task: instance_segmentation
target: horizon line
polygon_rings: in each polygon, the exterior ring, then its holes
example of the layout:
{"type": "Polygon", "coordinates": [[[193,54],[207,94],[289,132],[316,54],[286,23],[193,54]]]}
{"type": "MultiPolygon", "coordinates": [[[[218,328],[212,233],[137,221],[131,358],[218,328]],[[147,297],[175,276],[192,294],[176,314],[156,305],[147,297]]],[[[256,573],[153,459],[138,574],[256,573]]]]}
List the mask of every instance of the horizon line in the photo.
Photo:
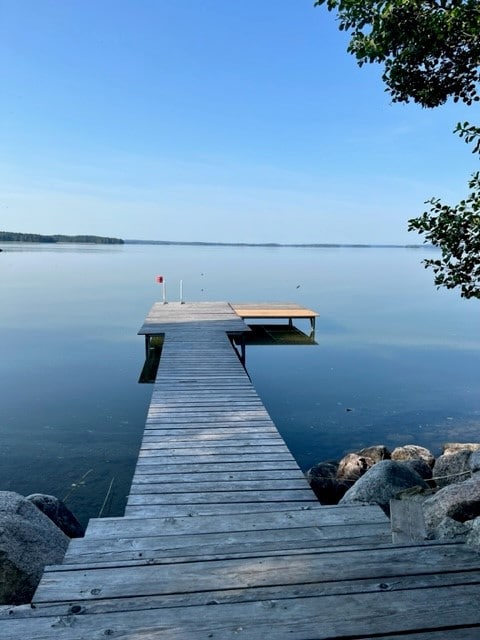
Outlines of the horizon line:
{"type": "Polygon", "coordinates": [[[280,247],[300,248],[304,247],[317,248],[336,248],[340,247],[363,248],[370,248],[374,247],[385,248],[434,248],[429,244],[410,244],[388,243],[344,243],[340,242],[320,243],[291,243],[261,242],[257,243],[251,242],[233,242],[209,241],[162,240],[124,239],[124,244],[147,244],[170,245],[205,246],[233,246],[256,247],[280,247]]]}

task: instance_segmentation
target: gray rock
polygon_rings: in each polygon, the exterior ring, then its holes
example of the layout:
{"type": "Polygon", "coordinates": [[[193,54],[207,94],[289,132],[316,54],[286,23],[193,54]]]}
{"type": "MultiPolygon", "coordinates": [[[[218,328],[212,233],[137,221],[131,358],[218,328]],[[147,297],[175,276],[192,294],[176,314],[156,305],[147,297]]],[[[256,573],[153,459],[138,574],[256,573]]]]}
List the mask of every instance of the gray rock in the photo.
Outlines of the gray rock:
{"type": "Polygon", "coordinates": [[[480,443],[444,443],[442,446],[442,453],[447,455],[461,451],[468,451],[472,452],[475,451],[480,450],[480,443]]]}
{"type": "Polygon", "coordinates": [[[460,542],[465,542],[472,529],[473,521],[459,522],[449,517],[445,517],[434,529],[431,537],[438,540],[454,540],[460,542]]]}
{"type": "Polygon", "coordinates": [[[39,493],[27,496],[26,499],[30,501],[38,508],[58,527],[70,538],[84,537],[84,529],[73,514],[63,502],[54,496],[39,493]]]}
{"type": "Polygon", "coordinates": [[[404,446],[395,448],[391,455],[391,460],[404,461],[419,459],[424,460],[428,465],[432,467],[435,461],[435,457],[433,455],[427,448],[416,445],[404,445],[404,446]]]}
{"type": "Polygon", "coordinates": [[[476,551],[480,552],[480,517],[473,520],[470,532],[467,537],[466,542],[469,546],[473,547],[476,551]]]}
{"type": "Polygon", "coordinates": [[[388,514],[390,499],[394,498],[403,490],[418,486],[422,489],[428,489],[427,483],[414,471],[405,464],[391,460],[384,460],[371,467],[347,492],[344,497],[340,500],[340,504],[346,504],[365,503],[370,504],[374,503],[379,504],[388,514]]]}
{"type": "Polygon", "coordinates": [[[472,473],[476,473],[480,471],[480,450],[479,450],[472,452],[469,461],[469,466],[472,473]]]}
{"type": "Polygon", "coordinates": [[[18,494],[13,492],[0,492],[0,574],[3,578],[0,582],[0,604],[20,604],[30,602],[46,564],[57,564],[61,562],[68,545],[69,538],[53,524],[50,519],[29,501],[18,494]]]}
{"type": "Polygon", "coordinates": [[[471,476],[471,470],[469,462],[472,454],[470,450],[458,450],[451,453],[446,453],[442,455],[437,459],[433,468],[433,476],[438,487],[445,487],[451,484],[460,483],[467,479],[471,476]]]}
{"type": "Polygon", "coordinates": [[[428,464],[422,459],[418,458],[418,459],[407,460],[402,463],[420,475],[423,479],[427,481],[431,480],[432,476],[432,469],[429,464],[428,464]]]}
{"type": "Polygon", "coordinates": [[[426,527],[430,531],[434,530],[444,518],[448,517],[461,522],[474,519],[480,516],[480,476],[476,475],[474,477],[461,483],[451,484],[441,489],[431,496],[426,499],[423,504],[423,509],[426,527]]]}
{"type": "Polygon", "coordinates": [[[355,453],[360,456],[371,458],[376,464],[382,460],[391,459],[391,452],[383,445],[373,445],[373,446],[361,449],[355,453]]]}
{"type": "Polygon", "coordinates": [[[340,460],[336,475],[338,480],[345,481],[355,482],[370,468],[375,464],[372,458],[361,456],[355,453],[350,453],[340,460]]]}

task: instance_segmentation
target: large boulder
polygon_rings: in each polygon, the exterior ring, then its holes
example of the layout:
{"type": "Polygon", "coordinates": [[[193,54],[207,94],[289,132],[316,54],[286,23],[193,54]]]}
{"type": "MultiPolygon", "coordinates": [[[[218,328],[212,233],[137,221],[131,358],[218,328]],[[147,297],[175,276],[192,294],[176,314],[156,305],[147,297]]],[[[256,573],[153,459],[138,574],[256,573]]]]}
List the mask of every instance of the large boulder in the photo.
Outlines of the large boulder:
{"type": "Polygon", "coordinates": [[[391,458],[391,454],[387,447],[383,445],[372,445],[372,446],[364,448],[355,453],[360,456],[366,457],[372,459],[375,463],[391,458]]]}
{"type": "Polygon", "coordinates": [[[59,528],[70,538],[84,537],[84,529],[73,514],[63,502],[54,496],[36,493],[25,497],[38,508],[59,528]]]}
{"type": "Polygon", "coordinates": [[[422,460],[432,467],[435,461],[435,458],[429,450],[422,446],[410,444],[395,448],[391,454],[391,459],[398,461],[406,461],[419,459],[422,460]]]}
{"type": "Polygon", "coordinates": [[[420,475],[431,486],[435,486],[435,484],[432,480],[432,468],[422,459],[418,458],[418,459],[407,460],[402,463],[420,475]]]}
{"type": "Polygon", "coordinates": [[[460,483],[451,484],[441,489],[431,496],[427,498],[423,503],[423,510],[426,527],[430,531],[435,529],[441,522],[445,518],[451,518],[459,522],[464,522],[468,520],[472,520],[480,516],[480,474],[475,474],[472,478],[460,483]]]}
{"type": "Polygon", "coordinates": [[[469,533],[467,537],[466,542],[469,546],[473,547],[477,552],[480,552],[480,517],[478,517],[472,521],[472,525],[469,533]]]}
{"type": "Polygon", "coordinates": [[[474,473],[480,472],[480,450],[479,450],[472,452],[469,460],[469,464],[470,470],[474,473]]]}
{"type": "Polygon", "coordinates": [[[341,500],[339,504],[356,504],[360,503],[373,504],[379,504],[385,512],[389,514],[389,501],[406,489],[417,487],[428,490],[428,484],[413,470],[406,465],[392,460],[383,460],[373,466],[349,489],[341,500]]]}
{"type": "Polygon", "coordinates": [[[449,453],[445,453],[438,457],[433,468],[433,476],[438,487],[445,487],[451,484],[460,483],[469,478],[471,475],[470,459],[472,455],[471,450],[467,449],[462,450],[458,449],[449,453]]]}
{"type": "Polygon", "coordinates": [[[472,452],[480,450],[480,443],[444,443],[442,446],[442,453],[448,455],[462,450],[466,450],[472,452]]]}
{"type": "Polygon", "coordinates": [[[370,468],[376,463],[372,458],[365,456],[361,456],[356,453],[350,453],[340,460],[337,471],[337,479],[344,482],[355,482],[370,468]]]}
{"type": "Polygon", "coordinates": [[[474,521],[470,520],[464,522],[460,522],[448,517],[446,517],[436,526],[433,532],[429,532],[431,537],[438,540],[454,540],[460,542],[465,542],[472,530],[472,525],[474,521]]]}
{"type": "Polygon", "coordinates": [[[20,604],[30,602],[46,565],[61,563],[68,544],[69,539],[53,522],[28,500],[14,492],[0,492],[0,576],[0,604],[20,604]]]}

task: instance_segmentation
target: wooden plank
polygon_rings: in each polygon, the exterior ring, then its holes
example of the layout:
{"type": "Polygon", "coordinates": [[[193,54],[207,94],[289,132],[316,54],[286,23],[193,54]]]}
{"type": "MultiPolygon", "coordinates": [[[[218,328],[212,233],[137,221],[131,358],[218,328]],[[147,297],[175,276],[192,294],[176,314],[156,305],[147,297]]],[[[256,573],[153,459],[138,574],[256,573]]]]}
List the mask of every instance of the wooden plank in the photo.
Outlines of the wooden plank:
{"type": "MultiPolygon", "coordinates": [[[[471,551],[442,545],[414,547],[380,548],[369,554],[369,562],[365,565],[365,554],[363,550],[317,554],[274,556],[257,559],[253,558],[172,564],[120,567],[116,569],[92,569],[87,572],[71,570],[45,573],[35,597],[35,602],[56,601],[80,601],[88,599],[127,597],[133,593],[137,595],[184,593],[232,588],[252,588],[256,586],[280,586],[339,580],[352,580],[375,576],[380,580],[408,574],[429,573],[450,570],[470,569],[472,565],[471,551]]],[[[480,596],[480,584],[470,590],[480,596]]]]}
{"type": "MultiPolygon", "coordinates": [[[[168,475],[175,474],[175,479],[180,474],[200,473],[209,472],[231,473],[245,471],[270,471],[268,472],[295,470],[300,472],[299,467],[292,457],[286,457],[282,460],[269,461],[261,460],[256,460],[242,461],[235,459],[230,462],[223,462],[221,466],[216,462],[207,462],[199,463],[194,461],[185,463],[168,464],[168,475]]],[[[164,466],[160,463],[153,462],[149,464],[145,461],[141,464],[137,464],[135,471],[135,475],[150,474],[158,474],[165,471],[164,466]]]]}
{"type": "Polygon", "coordinates": [[[268,418],[257,416],[245,416],[240,413],[236,414],[232,411],[231,413],[222,415],[214,414],[210,417],[206,414],[190,417],[157,417],[155,420],[149,419],[149,424],[153,424],[171,426],[187,424],[198,427],[203,425],[204,427],[210,425],[221,424],[225,426],[243,426],[241,425],[249,426],[270,427],[272,423],[268,418]]]}
{"type": "Polygon", "coordinates": [[[176,455],[160,455],[159,451],[157,456],[154,452],[145,452],[149,455],[142,454],[137,461],[137,468],[143,464],[150,465],[155,463],[164,465],[195,464],[207,463],[212,464],[214,460],[217,466],[226,464],[235,463],[253,462],[258,461],[258,465],[264,462],[293,462],[293,458],[289,452],[275,453],[265,453],[260,456],[252,450],[252,452],[240,454],[234,451],[220,455],[218,452],[214,457],[211,453],[199,453],[192,455],[188,455],[183,452],[180,456],[177,449],[176,455]]]}
{"type": "MultiPolygon", "coordinates": [[[[226,591],[214,591],[192,594],[176,594],[169,596],[134,596],[124,599],[108,599],[94,600],[80,605],[81,615],[93,615],[123,611],[158,609],[173,607],[193,606],[212,604],[228,604],[244,602],[273,600],[280,595],[282,600],[299,597],[328,596],[351,593],[382,593],[386,591],[401,591],[411,589],[420,589],[463,584],[467,589],[469,584],[478,584],[480,577],[480,571],[475,571],[409,576],[400,576],[388,581],[379,583],[377,578],[367,578],[362,580],[318,583],[299,585],[292,591],[275,587],[257,587],[253,589],[234,589],[226,591]]],[[[38,617],[71,615],[71,603],[36,603],[34,607],[27,605],[0,607],[0,621],[38,617]]],[[[0,630],[6,628],[0,625],[0,630]]]]}
{"type": "Polygon", "coordinates": [[[277,303],[262,302],[258,303],[230,303],[231,307],[240,318],[290,318],[305,318],[318,317],[318,313],[294,303],[277,303]]]}
{"type": "Polygon", "coordinates": [[[200,420],[194,417],[190,419],[187,417],[180,417],[182,419],[172,420],[168,417],[155,417],[149,416],[146,422],[146,429],[155,429],[159,430],[175,428],[180,429],[184,429],[193,428],[206,430],[210,428],[215,429],[219,428],[228,429],[247,427],[255,428],[259,431],[266,429],[271,433],[274,432],[278,433],[270,420],[259,418],[248,418],[241,420],[226,419],[222,416],[214,417],[210,420],[200,420]]]}
{"type": "Polygon", "coordinates": [[[190,456],[192,451],[197,452],[202,452],[203,450],[223,452],[228,452],[228,448],[236,448],[240,447],[248,450],[253,449],[258,452],[276,452],[285,450],[285,445],[281,438],[258,438],[247,439],[239,437],[235,438],[227,438],[223,437],[219,438],[212,437],[206,438],[194,438],[187,440],[177,438],[152,438],[144,437],[141,446],[142,451],[154,450],[159,451],[166,450],[173,453],[178,450],[188,450],[190,456]]]}
{"type": "Polygon", "coordinates": [[[464,620],[460,628],[479,625],[478,603],[480,596],[480,586],[472,587],[466,594],[464,585],[455,585],[444,588],[430,587],[393,592],[336,595],[333,606],[332,598],[322,596],[318,597],[225,604],[215,606],[175,607],[161,609],[161,615],[157,609],[108,613],[95,615],[81,614],[54,620],[50,617],[26,618],[5,621],[3,640],[17,640],[23,638],[73,640],[95,640],[111,635],[118,638],[159,638],[166,640],[177,640],[181,638],[238,640],[239,635],[250,640],[300,640],[313,639],[358,638],[361,629],[361,636],[378,635],[380,630],[389,633],[402,633],[413,629],[440,630],[454,626],[460,615],[455,602],[462,602],[461,614],[464,620]],[[424,605],[435,601],[435,607],[424,605]]]}
{"type": "MultiPolygon", "coordinates": [[[[197,390],[194,394],[191,389],[180,389],[177,385],[175,388],[167,389],[161,389],[161,402],[168,398],[168,402],[175,403],[179,403],[183,405],[194,405],[203,408],[206,402],[211,401],[213,405],[218,405],[218,403],[225,403],[225,406],[230,406],[230,403],[238,402],[245,403],[251,400],[256,402],[259,396],[249,393],[249,389],[228,389],[224,390],[216,389],[215,394],[209,393],[207,389],[197,390]]],[[[156,409],[152,406],[152,410],[156,409]]],[[[151,403],[154,405],[155,401],[151,403]]]]}
{"type": "MultiPolygon", "coordinates": [[[[237,493],[242,492],[272,491],[277,492],[292,490],[307,490],[308,486],[304,478],[295,478],[271,480],[243,480],[211,481],[203,482],[192,476],[189,483],[181,483],[169,482],[158,483],[151,480],[148,482],[133,482],[130,492],[130,496],[135,495],[140,495],[161,494],[162,496],[173,493],[186,493],[193,494],[226,492],[225,493],[233,492],[237,493]]],[[[308,499],[313,498],[308,489],[308,499]]]]}
{"type": "Polygon", "coordinates": [[[428,537],[423,512],[423,500],[413,499],[395,500],[390,500],[390,512],[392,535],[393,542],[398,543],[405,543],[425,541],[428,537]]]}
{"type": "Polygon", "coordinates": [[[265,441],[278,442],[281,437],[276,430],[269,427],[263,427],[259,428],[249,425],[236,425],[232,426],[224,425],[210,427],[203,425],[199,427],[194,425],[178,426],[171,427],[162,425],[161,428],[155,429],[156,428],[145,429],[142,442],[160,442],[168,440],[173,443],[190,440],[193,443],[201,441],[205,442],[210,440],[214,442],[222,440],[231,442],[236,440],[243,441],[247,438],[251,438],[254,441],[265,441]]]}
{"type": "Polygon", "coordinates": [[[237,430],[237,424],[230,428],[225,426],[218,428],[203,425],[197,426],[190,424],[190,428],[185,429],[182,434],[169,434],[170,428],[163,430],[149,430],[145,432],[142,441],[144,445],[151,445],[162,446],[169,448],[181,447],[189,443],[194,446],[208,444],[214,446],[229,446],[233,443],[237,446],[286,446],[279,433],[271,430],[264,431],[250,427],[251,430],[246,432],[237,430]]]}
{"type": "Polygon", "coordinates": [[[190,491],[183,493],[140,494],[132,493],[129,495],[127,503],[131,506],[148,505],[179,505],[183,504],[188,505],[193,505],[219,503],[226,503],[230,505],[240,502],[251,503],[297,501],[297,502],[308,501],[312,501],[312,493],[310,489],[295,488],[283,490],[266,490],[236,491],[232,486],[232,490],[222,491],[204,491],[202,492],[190,491]]]}
{"type": "Polygon", "coordinates": [[[317,502],[307,509],[297,504],[282,508],[282,504],[276,504],[271,510],[265,509],[263,518],[257,513],[232,513],[229,518],[213,515],[204,516],[200,514],[184,517],[165,517],[144,519],[131,517],[94,519],[90,520],[85,536],[100,538],[157,536],[160,532],[164,535],[184,535],[194,533],[206,533],[244,531],[266,529],[280,529],[300,527],[320,527],[380,523],[389,525],[389,521],[380,508],[367,506],[357,507],[323,507],[317,502]]]}
{"type": "MultiPolygon", "coordinates": [[[[165,398],[162,394],[155,394],[155,398],[152,395],[151,406],[152,411],[164,412],[175,412],[178,410],[185,412],[201,410],[210,406],[214,410],[224,408],[224,402],[221,398],[213,397],[199,398],[192,401],[187,399],[176,400],[172,397],[165,398]]],[[[261,401],[257,394],[249,394],[247,397],[229,401],[228,406],[233,408],[252,407],[264,407],[261,401]]]]}
{"type": "Polygon", "coordinates": [[[242,406],[234,406],[224,404],[213,408],[211,404],[203,407],[194,406],[195,408],[184,409],[177,407],[171,410],[157,409],[153,403],[150,412],[150,417],[164,417],[170,419],[189,419],[197,417],[223,417],[232,415],[237,417],[258,419],[260,418],[271,422],[271,418],[265,408],[260,405],[254,407],[250,404],[242,406]]]}
{"type": "MultiPolygon", "coordinates": [[[[432,589],[425,594],[434,596],[441,609],[441,613],[437,618],[432,611],[422,617],[421,607],[415,600],[415,595],[410,592],[402,592],[398,602],[389,594],[383,596],[381,605],[371,594],[360,595],[354,605],[350,619],[338,624],[338,614],[328,610],[328,602],[318,599],[283,602],[281,614],[277,616],[277,605],[275,601],[266,603],[256,603],[249,605],[247,611],[240,605],[236,611],[232,604],[227,611],[220,607],[211,607],[207,610],[196,611],[193,618],[190,611],[182,609],[177,617],[175,610],[167,610],[170,615],[160,622],[152,616],[146,621],[139,616],[133,623],[134,629],[140,621],[140,627],[148,633],[155,629],[161,632],[162,638],[195,637],[207,638],[218,635],[226,640],[237,638],[240,632],[245,637],[255,639],[268,638],[311,638],[344,637],[349,633],[355,633],[355,629],[367,630],[375,633],[379,627],[377,620],[386,607],[392,614],[384,626],[394,631],[408,629],[413,625],[432,626],[451,624],[455,616],[455,609],[449,601],[448,590],[432,589]],[[375,619],[369,618],[367,612],[371,612],[375,619]],[[410,616],[405,616],[405,611],[410,611],[410,616]],[[165,637],[162,630],[166,627],[165,637]],[[195,619],[199,615],[201,622],[195,619]],[[334,631],[340,627],[340,633],[334,631]]],[[[474,599],[475,593],[464,598],[463,618],[470,622],[475,622],[479,619],[475,611],[474,599]]],[[[350,598],[340,597],[340,609],[348,605],[350,598]]],[[[452,590],[460,595],[461,588],[453,586],[452,590]]]]}
{"type": "Polygon", "coordinates": [[[206,437],[212,436],[213,437],[225,435],[234,437],[238,435],[243,436],[247,434],[252,437],[267,437],[271,435],[278,438],[278,431],[272,426],[264,426],[260,428],[253,426],[242,426],[244,425],[206,427],[204,426],[189,426],[171,427],[162,425],[158,428],[152,425],[144,430],[144,438],[181,437],[186,439],[190,437],[194,439],[203,435],[206,437]]]}
{"type": "MultiPolygon", "coordinates": [[[[169,457],[192,456],[204,456],[223,455],[232,456],[237,454],[242,456],[253,455],[260,457],[264,454],[267,459],[271,455],[291,455],[286,445],[273,443],[269,445],[256,445],[252,443],[244,446],[239,446],[232,443],[231,446],[214,446],[210,444],[203,446],[198,445],[187,447],[181,447],[178,443],[175,447],[167,449],[165,455],[169,457]]],[[[139,452],[139,457],[147,457],[153,455],[162,455],[163,448],[151,449],[147,446],[139,452]]]]}
{"type": "Polygon", "coordinates": [[[273,555],[280,553],[303,554],[317,550],[321,552],[330,552],[334,547],[366,545],[370,548],[389,543],[389,529],[386,523],[343,525],[329,527],[297,527],[278,529],[265,529],[246,531],[186,534],[181,536],[173,535],[161,535],[142,537],[114,537],[106,539],[91,538],[71,540],[63,564],[94,562],[108,562],[117,563],[128,560],[150,560],[156,562],[166,558],[178,563],[187,559],[217,559],[221,556],[232,558],[273,555]]]}
{"type": "Polygon", "coordinates": [[[188,484],[192,482],[226,482],[253,481],[297,480],[301,479],[305,482],[303,474],[298,469],[276,470],[278,469],[265,471],[256,469],[252,470],[238,470],[235,468],[230,471],[224,470],[223,468],[214,472],[196,471],[192,472],[187,475],[183,473],[173,475],[170,473],[135,474],[133,480],[134,484],[141,484],[154,483],[158,484],[165,483],[188,484]]]}
{"type": "MultiPolygon", "coordinates": [[[[163,550],[129,551],[112,553],[107,551],[103,554],[99,552],[93,552],[85,556],[69,557],[62,565],[45,568],[45,572],[54,571],[59,572],[73,569],[87,571],[94,569],[114,569],[131,567],[212,561],[246,560],[289,555],[304,555],[310,553],[325,553],[324,547],[325,541],[313,539],[308,541],[288,541],[282,546],[277,542],[271,542],[263,543],[259,541],[250,545],[243,543],[236,545],[209,548],[200,546],[175,550],[163,550]]],[[[345,550],[350,551],[361,549],[365,552],[388,545],[389,531],[383,531],[379,533],[370,532],[365,536],[356,533],[350,541],[343,539],[329,541],[331,546],[330,550],[345,550]]]]}
{"type": "Polygon", "coordinates": [[[281,509],[288,510],[301,507],[308,508],[317,508],[318,502],[313,501],[311,502],[307,501],[299,502],[295,500],[282,502],[275,501],[269,502],[265,501],[261,502],[218,503],[172,504],[140,505],[131,505],[127,504],[125,510],[125,515],[139,519],[150,518],[173,517],[180,517],[209,516],[222,514],[223,517],[232,515],[245,514],[263,514],[273,511],[277,511],[281,509]]]}

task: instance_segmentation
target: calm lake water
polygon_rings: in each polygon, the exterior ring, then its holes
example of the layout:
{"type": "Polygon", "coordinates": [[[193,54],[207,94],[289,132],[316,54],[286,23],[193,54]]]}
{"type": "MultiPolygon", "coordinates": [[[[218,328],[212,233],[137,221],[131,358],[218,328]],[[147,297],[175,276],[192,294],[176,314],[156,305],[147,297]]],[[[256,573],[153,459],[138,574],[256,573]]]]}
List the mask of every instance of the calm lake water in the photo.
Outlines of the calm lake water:
{"type": "MultiPolygon", "coordinates": [[[[421,444],[437,452],[444,440],[478,441],[480,430],[480,302],[463,300],[454,292],[436,290],[420,262],[425,253],[423,249],[346,248],[330,249],[207,247],[129,245],[117,246],[3,244],[0,256],[0,390],[0,490],[50,493],[65,499],[84,523],[90,516],[122,514],[140,442],[152,387],[137,382],[144,360],[144,338],[135,335],[152,304],[162,296],[154,280],[156,273],[167,277],[167,298],[178,301],[179,279],[183,279],[186,300],[269,301],[293,301],[318,311],[316,346],[254,346],[247,348],[247,369],[263,401],[301,467],[305,470],[313,464],[371,444],[421,444]]],[[[308,322],[297,326],[307,331],[308,322]]]]}

